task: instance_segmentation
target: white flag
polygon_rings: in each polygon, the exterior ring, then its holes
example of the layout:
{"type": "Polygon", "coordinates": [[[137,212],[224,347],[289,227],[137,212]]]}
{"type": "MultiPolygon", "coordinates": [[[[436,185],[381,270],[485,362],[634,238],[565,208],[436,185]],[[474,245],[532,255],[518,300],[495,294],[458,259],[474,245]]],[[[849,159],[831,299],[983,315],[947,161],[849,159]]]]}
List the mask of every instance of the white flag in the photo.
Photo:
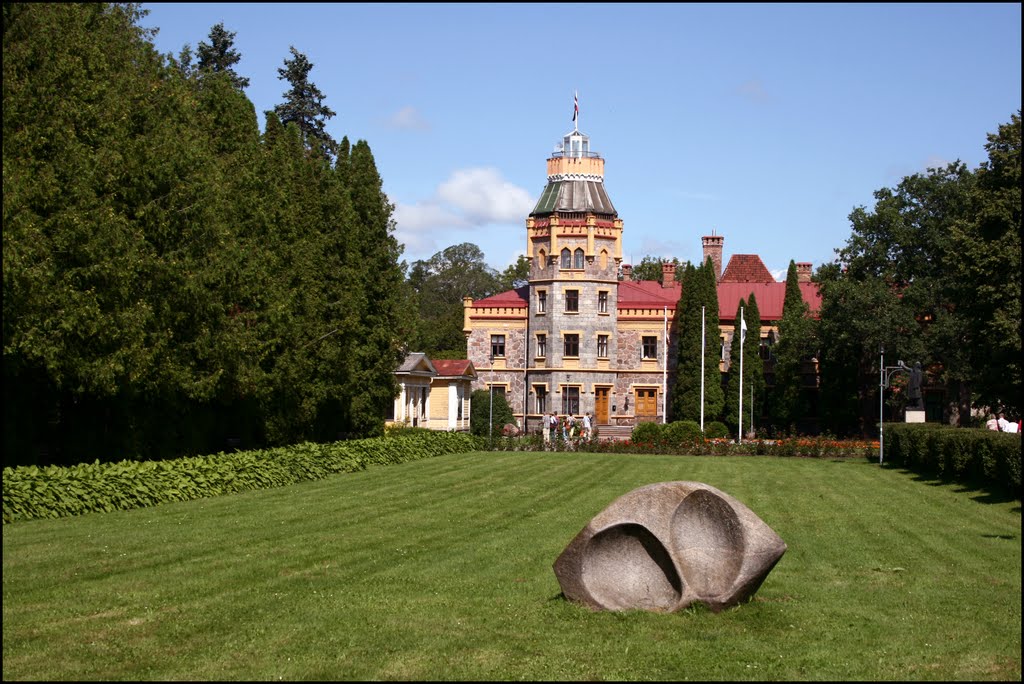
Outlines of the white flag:
{"type": "Polygon", "coordinates": [[[745,321],[745,319],[741,317],[741,344],[745,342],[747,327],[745,321]]]}

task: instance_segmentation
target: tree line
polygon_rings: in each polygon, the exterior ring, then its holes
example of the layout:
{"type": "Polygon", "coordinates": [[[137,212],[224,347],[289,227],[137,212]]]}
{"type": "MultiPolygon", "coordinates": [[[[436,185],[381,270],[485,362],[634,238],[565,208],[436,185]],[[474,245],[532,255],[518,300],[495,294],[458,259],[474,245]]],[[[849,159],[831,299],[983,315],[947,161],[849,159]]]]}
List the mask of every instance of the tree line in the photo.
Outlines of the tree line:
{"type": "Polygon", "coordinates": [[[392,215],[368,142],[333,141],[322,124],[334,115],[308,77],[312,64],[293,47],[278,75],[289,86],[280,105],[265,113],[263,133],[236,66],[233,35],[218,24],[194,55],[187,45],[178,57],[158,54],[137,4],[3,4],[3,302],[4,443],[6,463],[71,463],[92,459],[155,458],[214,452],[232,446],[257,446],[380,434],[384,412],[398,389],[393,376],[413,321],[402,299],[406,290],[392,215]]]}

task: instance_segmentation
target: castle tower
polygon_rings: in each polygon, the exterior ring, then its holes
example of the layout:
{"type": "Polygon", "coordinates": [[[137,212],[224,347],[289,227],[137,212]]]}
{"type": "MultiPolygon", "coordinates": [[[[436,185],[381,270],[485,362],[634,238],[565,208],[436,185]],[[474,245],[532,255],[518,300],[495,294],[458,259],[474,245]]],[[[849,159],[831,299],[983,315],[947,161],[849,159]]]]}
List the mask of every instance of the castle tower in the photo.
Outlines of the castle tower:
{"type": "Polygon", "coordinates": [[[604,186],[604,159],[591,150],[589,137],[575,128],[565,136],[547,161],[547,183],[532,213],[526,218],[527,255],[530,260],[527,371],[531,394],[549,392],[551,408],[561,413],[579,414],[589,411],[606,421],[614,376],[610,371],[616,355],[615,321],[618,290],[618,272],[622,257],[622,224],[604,186]]]}

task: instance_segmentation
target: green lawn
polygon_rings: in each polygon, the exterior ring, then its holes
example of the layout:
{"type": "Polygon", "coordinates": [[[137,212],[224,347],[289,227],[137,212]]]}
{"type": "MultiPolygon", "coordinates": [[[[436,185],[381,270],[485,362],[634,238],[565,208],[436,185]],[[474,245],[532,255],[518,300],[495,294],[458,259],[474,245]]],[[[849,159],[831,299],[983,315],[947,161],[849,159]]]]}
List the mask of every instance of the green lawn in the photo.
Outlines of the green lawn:
{"type": "Polygon", "coordinates": [[[281,488],[131,511],[3,525],[3,680],[263,680],[338,679],[361,680],[1021,680],[1021,504],[867,462],[757,457],[698,457],[506,452],[444,456],[281,488]],[[790,547],[750,602],[717,614],[698,607],[674,614],[594,612],[563,600],[551,566],[558,554],[588,520],[618,496],[646,483],[696,479],[740,499],[778,533],[790,547]]]}

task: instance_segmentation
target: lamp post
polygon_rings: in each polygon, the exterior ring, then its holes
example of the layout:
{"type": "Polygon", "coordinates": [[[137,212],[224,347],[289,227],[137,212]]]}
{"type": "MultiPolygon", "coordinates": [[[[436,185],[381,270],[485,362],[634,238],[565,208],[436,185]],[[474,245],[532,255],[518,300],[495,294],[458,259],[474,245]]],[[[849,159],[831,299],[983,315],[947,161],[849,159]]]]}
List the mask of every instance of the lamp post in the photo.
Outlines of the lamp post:
{"type": "Polygon", "coordinates": [[[884,389],[889,386],[890,379],[894,373],[901,371],[909,371],[909,369],[902,360],[898,360],[897,365],[886,367],[884,364],[884,343],[880,343],[880,377],[879,400],[880,407],[879,420],[879,434],[880,438],[879,455],[879,464],[883,464],[884,456],[884,389]]]}
{"type": "Polygon", "coordinates": [[[494,357],[493,342],[490,357],[490,372],[489,395],[489,440],[493,440],[493,383],[493,373],[494,357]]]}

